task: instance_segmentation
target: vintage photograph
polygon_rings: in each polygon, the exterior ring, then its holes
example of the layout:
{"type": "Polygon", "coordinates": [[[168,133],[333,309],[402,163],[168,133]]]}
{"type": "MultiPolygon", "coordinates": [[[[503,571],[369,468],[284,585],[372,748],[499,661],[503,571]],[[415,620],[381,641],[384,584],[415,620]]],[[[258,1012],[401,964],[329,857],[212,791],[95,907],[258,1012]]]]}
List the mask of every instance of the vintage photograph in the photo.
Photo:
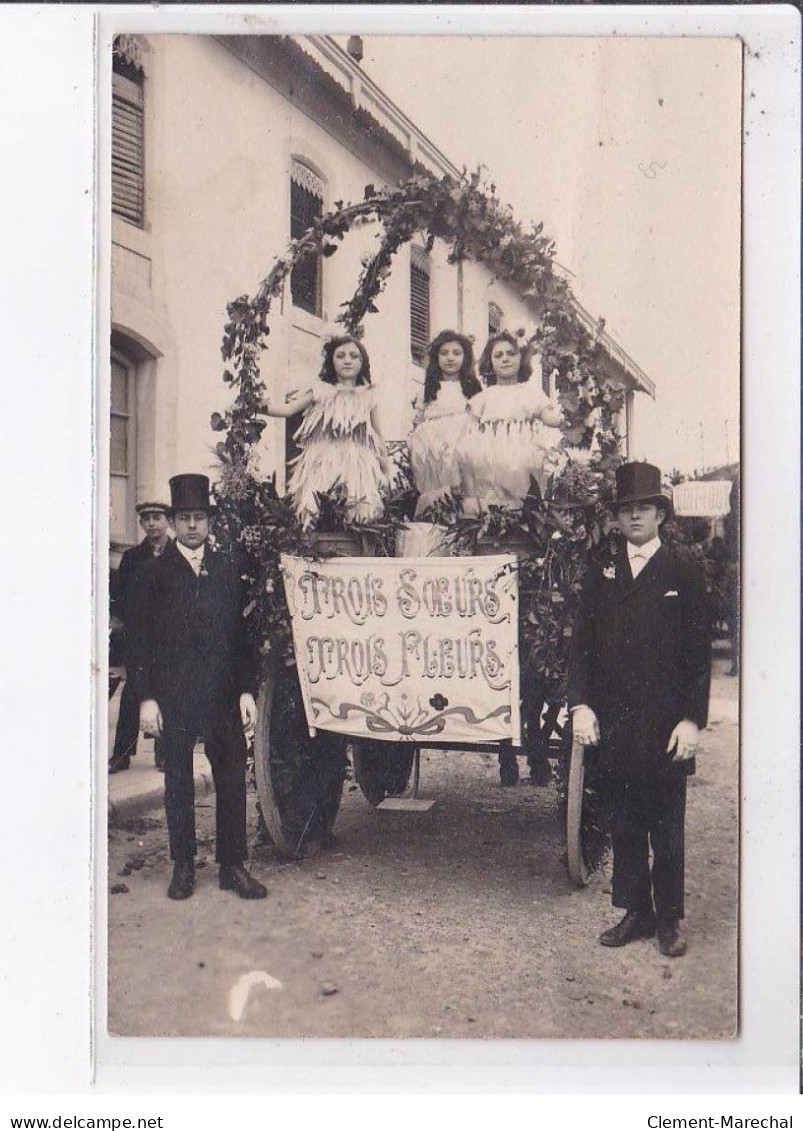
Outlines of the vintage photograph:
{"type": "Polygon", "coordinates": [[[109,600],[107,1032],[113,1037],[734,1039],[739,1031],[740,348],[742,43],[738,38],[135,34],[121,28],[112,41],[111,107],[103,120],[111,212],[110,340],[97,374],[109,394],[108,510],[109,600]]]}

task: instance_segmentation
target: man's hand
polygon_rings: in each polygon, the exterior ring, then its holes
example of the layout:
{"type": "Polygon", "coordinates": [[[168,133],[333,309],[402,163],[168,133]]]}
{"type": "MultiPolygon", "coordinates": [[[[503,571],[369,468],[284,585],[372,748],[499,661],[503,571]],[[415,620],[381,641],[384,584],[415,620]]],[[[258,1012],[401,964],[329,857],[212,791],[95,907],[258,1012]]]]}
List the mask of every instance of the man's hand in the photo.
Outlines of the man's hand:
{"type": "Polygon", "coordinates": [[[239,703],[241,718],[244,731],[247,738],[251,738],[254,734],[257,717],[257,707],[253,695],[247,692],[240,695],[239,703]]]}
{"type": "Polygon", "coordinates": [[[699,741],[699,730],[696,724],[688,719],[684,719],[676,725],[671,735],[667,748],[667,753],[677,747],[672,762],[679,762],[693,758],[697,752],[699,741]]]}
{"type": "Polygon", "coordinates": [[[157,736],[161,736],[163,729],[163,721],[161,712],[157,701],[152,699],[141,701],[139,713],[139,722],[140,730],[144,735],[157,736]]]}
{"type": "Polygon", "coordinates": [[[593,710],[586,705],[580,705],[572,710],[572,729],[574,741],[586,746],[598,745],[600,740],[600,732],[598,720],[593,710]]]}

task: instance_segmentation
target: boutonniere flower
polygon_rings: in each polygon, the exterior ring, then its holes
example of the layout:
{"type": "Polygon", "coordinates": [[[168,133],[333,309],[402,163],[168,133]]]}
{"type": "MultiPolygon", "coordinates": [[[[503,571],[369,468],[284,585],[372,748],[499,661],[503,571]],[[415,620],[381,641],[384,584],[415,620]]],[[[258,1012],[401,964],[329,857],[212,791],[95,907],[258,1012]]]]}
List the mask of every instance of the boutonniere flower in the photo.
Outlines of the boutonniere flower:
{"type": "Polygon", "coordinates": [[[606,580],[615,580],[616,572],[615,565],[611,564],[603,568],[603,575],[606,580]]]}

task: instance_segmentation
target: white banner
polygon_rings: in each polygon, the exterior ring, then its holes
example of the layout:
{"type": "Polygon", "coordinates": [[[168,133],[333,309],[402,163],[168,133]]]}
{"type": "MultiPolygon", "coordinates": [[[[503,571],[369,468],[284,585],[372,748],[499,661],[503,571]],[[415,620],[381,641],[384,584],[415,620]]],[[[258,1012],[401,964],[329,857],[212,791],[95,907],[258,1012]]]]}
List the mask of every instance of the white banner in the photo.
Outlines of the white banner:
{"type": "Polygon", "coordinates": [[[281,562],[307,719],[312,733],[318,728],[379,740],[480,743],[507,739],[520,746],[517,562],[512,554],[477,558],[339,558],[320,562],[284,555],[281,562]]]}
{"type": "Polygon", "coordinates": [[[730,509],[730,496],[732,485],[731,480],[713,480],[709,481],[687,481],[673,487],[673,503],[676,515],[680,516],[716,518],[728,514],[730,509]]]}

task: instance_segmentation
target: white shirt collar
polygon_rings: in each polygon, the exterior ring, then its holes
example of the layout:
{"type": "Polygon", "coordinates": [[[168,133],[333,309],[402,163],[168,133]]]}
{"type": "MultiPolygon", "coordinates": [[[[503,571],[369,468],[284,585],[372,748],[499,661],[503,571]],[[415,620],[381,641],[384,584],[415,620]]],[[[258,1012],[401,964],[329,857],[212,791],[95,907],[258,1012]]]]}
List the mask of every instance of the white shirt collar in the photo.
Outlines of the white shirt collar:
{"type": "Polygon", "coordinates": [[[640,546],[627,542],[627,550],[629,561],[632,561],[635,556],[642,558],[646,564],[661,546],[660,537],[656,537],[640,546]]]}
{"type": "Polygon", "coordinates": [[[190,548],[176,540],[175,543],[177,549],[189,563],[198,562],[202,561],[205,546],[205,542],[195,549],[190,548]]]}

